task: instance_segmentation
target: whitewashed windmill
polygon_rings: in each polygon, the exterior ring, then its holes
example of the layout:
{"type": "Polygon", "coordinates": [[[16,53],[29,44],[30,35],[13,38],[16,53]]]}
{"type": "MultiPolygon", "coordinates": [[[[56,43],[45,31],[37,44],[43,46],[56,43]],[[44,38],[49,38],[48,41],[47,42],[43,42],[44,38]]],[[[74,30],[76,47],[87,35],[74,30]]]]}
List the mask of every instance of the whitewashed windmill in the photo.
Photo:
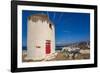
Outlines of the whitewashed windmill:
{"type": "Polygon", "coordinates": [[[48,55],[55,53],[55,29],[53,23],[50,21],[48,16],[44,14],[34,14],[28,17],[27,30],[27,57],[28,59],[37,60],[42,60],[43,59],[48,55]]]}

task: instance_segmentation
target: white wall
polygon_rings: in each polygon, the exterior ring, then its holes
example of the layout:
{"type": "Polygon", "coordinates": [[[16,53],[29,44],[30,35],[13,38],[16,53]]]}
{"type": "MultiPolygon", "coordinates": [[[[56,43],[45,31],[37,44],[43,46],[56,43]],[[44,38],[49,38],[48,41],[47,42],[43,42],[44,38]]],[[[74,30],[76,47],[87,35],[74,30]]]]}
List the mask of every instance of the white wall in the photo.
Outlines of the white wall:
{"type": "MultiPolygon", "coordinates": [[[[10,42],[11,38],[10,40],[10,33],[11,35],[10,28],[11,30],[10,23],[10,16],[11,18],[10,11],[10,0],[0,0],[0,73],[9,73],[10,71],[10,52],[11,54],[10,49],[11,51],[10,44],[11,46],[10,42]]],[[[39,73],[53,73],[51,72],[60,73],[64,73],[62,72],[66,73],[64,72],[69,73],[88,73],[86,72],[91,73],[100,73],[100,66],[97,68],[93,68],[79,69],[62,70],[48,71],[36,72],[39,73]]],[[[99,8],[98,13],[99,13],[98,16],[98,21],[100,18],[100,4],[99,6],[100,0],[40,0],[43,1],[47,1],[51,2],[49,1],[55,2],[59,2],[66,3],[64,2],[69,3],[74,3],[78,4],[76,3],[85,4],[94,4],[94,5],[98,4],[99,7],[98,10],[99,8]]],[[[98,55],[100,56],[100,44],[98,47],[99,54],[98,55]]],[[[99,42],[97,43],[100,43],[100,38],[98,38],[99,42]]],[[[100,64],[100,57],[99,58],[99,66],[100,64]]],[[[100,37],[100,33],[98,35],[98,37],[100,37]]],[[[99,26],[99,30],[100,32],[100,25],[99,26]]],[[[98,24],[100,24],[100,22],[99,20],[98,24]]],[[[40,1],[38,0],[33,0],[36,1],[40,1]]],[[[28,71],[27,73],[29,73],[28,71]]]]}
{"type": "Polygon", "coordinates": [[[54,35],[53,34],[54,30],[53,32],[49,27],[49,26],[48,22],[45,21],[43,22],[40,20],[36,22],[31,21],[33,20],[28,20],[28,40],[27,47],[28,51],[27,49],[28,55],[28,57],[34,60],[40,60],[45,58],[46,57],[45,46],[46,40],[51,40],[51,54],[53,51],[52,49],[54,49],[54,45],[52,41],[55,41],[51,39],[55,38],[53,37],[54,35]],[[36,48],[36,46],[42,46],[40,48],[36,48]],[[41,27],[42,24],[42,29],[41,27]],[[42,34],[41,32],[42,30],[42,34]]]}

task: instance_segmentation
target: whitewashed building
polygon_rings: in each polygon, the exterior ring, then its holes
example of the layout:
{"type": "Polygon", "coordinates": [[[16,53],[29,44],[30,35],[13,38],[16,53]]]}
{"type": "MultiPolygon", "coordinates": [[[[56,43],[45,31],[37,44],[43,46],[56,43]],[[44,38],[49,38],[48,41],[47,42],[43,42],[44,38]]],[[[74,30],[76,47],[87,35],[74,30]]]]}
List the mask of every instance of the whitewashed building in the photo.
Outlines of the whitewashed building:
{"type": "Polygon", "coordinates": [[[34,60],[42,60],[48,55],[55,53],[55,29],[53,23],[50,21],[48,16],[44,14],[34,14],[28,17],[27,30],[27,58],[34,60]]]}

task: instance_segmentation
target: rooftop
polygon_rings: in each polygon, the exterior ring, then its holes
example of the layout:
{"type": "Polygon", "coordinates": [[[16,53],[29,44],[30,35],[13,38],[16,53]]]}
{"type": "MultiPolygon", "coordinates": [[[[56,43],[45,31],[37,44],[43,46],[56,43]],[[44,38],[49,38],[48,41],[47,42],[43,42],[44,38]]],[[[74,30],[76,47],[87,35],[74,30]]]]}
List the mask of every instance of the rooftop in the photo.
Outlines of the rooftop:
{"type": "Polygon", "coordinates": [[[51,22],[49,19],[48,15],[44,14],[34,14],[30,16],[29,15],[28,20],[33,20],[31,21],[35,22],[39,20],[41,20],[43,22],[44,21],[51,22]]]}

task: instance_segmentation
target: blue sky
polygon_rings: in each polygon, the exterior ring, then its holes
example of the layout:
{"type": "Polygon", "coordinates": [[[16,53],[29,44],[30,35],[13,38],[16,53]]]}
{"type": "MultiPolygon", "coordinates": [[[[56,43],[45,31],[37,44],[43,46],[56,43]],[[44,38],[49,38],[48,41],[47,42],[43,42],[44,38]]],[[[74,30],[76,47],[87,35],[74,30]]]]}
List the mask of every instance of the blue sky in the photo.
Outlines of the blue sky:
{"type": "Polygon", "coordinates": [[[55,27],[55,36],[56,44],[63,44],[67,43],[65,44],[77,42],[90,40],[90,14],[86,13],[76,13],[72,12],[74,13],[70,12],[56,12],[40,11],[33,11],[23,10],[22,13],[22,46],[26,46],[27,42],[27,17],[33,14],[46,14],[48,15],[50,20],[54,23],[55,27]]]}

